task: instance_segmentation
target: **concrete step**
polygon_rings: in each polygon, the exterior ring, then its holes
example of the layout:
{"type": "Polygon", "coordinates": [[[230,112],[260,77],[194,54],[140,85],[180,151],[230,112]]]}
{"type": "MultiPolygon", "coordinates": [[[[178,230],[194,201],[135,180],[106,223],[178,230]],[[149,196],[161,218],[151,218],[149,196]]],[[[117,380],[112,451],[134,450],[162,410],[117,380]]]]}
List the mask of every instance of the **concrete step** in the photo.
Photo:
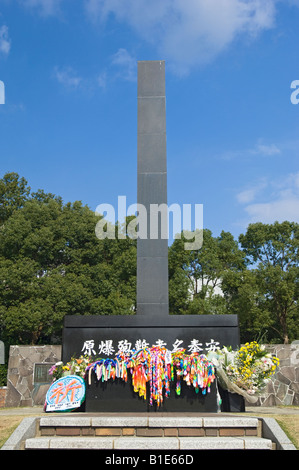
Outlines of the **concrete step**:
{"type": "Polygon", "coordinates": [[[126,449],[134,450],[147,449],[165,450],[178,449],[203,449],[252,449],[297,450],[274,419],[261,417],[248,417],[244,415],[220,414],[203,414],[169,413],[145,414],[122,413],[117,415],[113,413],[90,414],[84,413],[64,413],[62,414],[46,414],[41,417],[26,417],[20,424],[2,447],[1,450],[47,449],[126,449]]]}
{"type": "Polygon", "coordinates": [[[204,450],[215,449],[256,449],[271,450],[273,446],[272,441],[261,437],[261,424],[258,418],[230,416],[196,416],[185,415],[181,416],[157,415],[132,415],[124,413],[122,415],[106,414],[89,416],[85,415],[47,415],[39,419],[36,436],[26,440],[24,448],[28,450],[39,449],[125,449],[136,450],[151,449],[155,450],[190,449],[204,450]]]}
{"type": "Polygon", "coordinates": [[[86,437],[79,437],[40,437],[27,439],[25,443],[25,450],[56,450],[79,449],[83,450],[92,449],[96,450],[105,449],[113,449],[122,450],[126,449],[133,450],[194,450],[272,450],[272,440],[256,437],[244,437],[240,438],[232,437],[169,437],[86,437]]]}
{"type": "Polygon", "coordinates": [[[211,416],[207,417],[197,416],[168,416],[128,415],[124,414],[120,415],[113,415],[87,416],[63,415],[64,416],[50,415],[40,418],[39,423],[40,435],[44,436],[67,435],[73,436],[78,435],[100,436],[108,435],[117,436],[126,435],[144,437],[173,437],[177,436],[186,437],[190,437],[194,436],[198,437],[253,436],[261,436],[261,427],[258,418],[250,417],[225,417],[211,416]]]}

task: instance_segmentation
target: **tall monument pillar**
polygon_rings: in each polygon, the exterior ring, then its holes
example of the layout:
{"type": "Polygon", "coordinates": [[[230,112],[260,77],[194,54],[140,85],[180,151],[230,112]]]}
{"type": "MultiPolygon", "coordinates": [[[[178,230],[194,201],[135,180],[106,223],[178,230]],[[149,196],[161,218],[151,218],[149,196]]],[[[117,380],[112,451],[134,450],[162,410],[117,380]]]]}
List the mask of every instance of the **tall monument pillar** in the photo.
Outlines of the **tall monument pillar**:
{"type": "Polygon", "coordinates": [[[161,204],[167,204],[167,172],[166,149],[166,109],[165,86],[165,61],[139,61],[138,66],[138,91],[137,142],[137,203],[144,206],[147,213],[146,238],[138,238],[137,243],[137,315],[143,315],[149,317],[159,317],[168,315],[169,311],[168,298],[168,241],[165,235],[167,231],[168,217],[167,210],[157,211],[161,204]]]}

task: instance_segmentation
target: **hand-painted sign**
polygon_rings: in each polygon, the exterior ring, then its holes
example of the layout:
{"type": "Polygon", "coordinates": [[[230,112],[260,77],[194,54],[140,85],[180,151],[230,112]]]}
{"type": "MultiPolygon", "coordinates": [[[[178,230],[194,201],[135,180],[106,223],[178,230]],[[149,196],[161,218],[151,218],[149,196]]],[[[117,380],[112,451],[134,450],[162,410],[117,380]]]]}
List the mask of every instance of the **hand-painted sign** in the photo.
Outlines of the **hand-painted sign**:
{"type": "Polygon", "coordinates": [[[46,411],[71,411],[75,409],[80,407],[83,402],[85,398],[85,384],[84,380],[80,377],[75,375],[71,375],[60,378],[56,381],[52,383],[46,395],[46,411]]]}

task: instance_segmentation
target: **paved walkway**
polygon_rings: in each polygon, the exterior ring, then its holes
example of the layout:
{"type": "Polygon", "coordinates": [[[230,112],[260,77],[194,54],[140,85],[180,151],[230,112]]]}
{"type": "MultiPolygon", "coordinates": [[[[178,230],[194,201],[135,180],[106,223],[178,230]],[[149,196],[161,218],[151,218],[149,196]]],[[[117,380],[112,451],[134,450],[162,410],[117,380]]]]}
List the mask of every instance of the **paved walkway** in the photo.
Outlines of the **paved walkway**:
{"type": "Polygon", "coordinates": [[[36,406],[34,407],[27,407],[7,408],[0,408],[0,419],[2,415],[3,416],[14,416],[14,415],[18,416],[22,416],[26,417],[27,416],[44,415],[43,407],[36,406]]]}
{"type": "Polygon", "coordinates": [[[272,414],[279,415],[299,415],[299,407],[246,407],[246,413],[247,413],[253,414],[254,413],[258,415],[261,414],[265,414],[274,415],[272,414]]]}
{"type": "MultiPolygon", "coordinates": [[[[246,411],[245,414],[263,415],[299,415],[299,407],[246,407],[246,411]]],[[[45,415],[42,407],[34,406],[36,407],[29,407],[7,408],[0,408],[0,419],[2,415],[3,416],[32,416],[45,415]]],[[[231,413],[231,415],[239,413],[231,413]]],[[[221,413],[218,414],[221,415],[221,413]]]]}

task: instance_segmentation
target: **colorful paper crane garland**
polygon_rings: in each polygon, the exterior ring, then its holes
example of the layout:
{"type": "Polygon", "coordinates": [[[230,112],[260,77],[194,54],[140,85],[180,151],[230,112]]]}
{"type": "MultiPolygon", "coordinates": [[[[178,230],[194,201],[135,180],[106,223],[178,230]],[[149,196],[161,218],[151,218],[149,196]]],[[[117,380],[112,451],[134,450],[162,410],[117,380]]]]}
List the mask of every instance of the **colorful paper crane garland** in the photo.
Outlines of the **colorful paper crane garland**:
{"type": "Polygon", "coordinates": [[[92,372],[95,373],[97,380],[103,382],[112,379],[119,378],[127,382],[128,378],[128,371],[131,373],[133,390],[146,400],[147,396],[147,383],[149,383],[150,393],[149,402],[151,406],[155,401],[158,407],[163,403],[164,396],[167,398],[170,394],[170,382],[176,380],[176,392],[179,396],[181,392],[181,381],[184,380],[188,386],[192,385],[197,393],[201,390],[203,395],[210,392],[210,388],[215,378],[215,371],[213,363],[208,360],[205,356],[195,352],[189,355],[183,350],[173,353],[162,347],[156,345],[151,348],[144,348],[129,354],[121,352],[114,358],[99,359],[87,366],[85,376],[91,385],[91,380],[92,372]]]}

